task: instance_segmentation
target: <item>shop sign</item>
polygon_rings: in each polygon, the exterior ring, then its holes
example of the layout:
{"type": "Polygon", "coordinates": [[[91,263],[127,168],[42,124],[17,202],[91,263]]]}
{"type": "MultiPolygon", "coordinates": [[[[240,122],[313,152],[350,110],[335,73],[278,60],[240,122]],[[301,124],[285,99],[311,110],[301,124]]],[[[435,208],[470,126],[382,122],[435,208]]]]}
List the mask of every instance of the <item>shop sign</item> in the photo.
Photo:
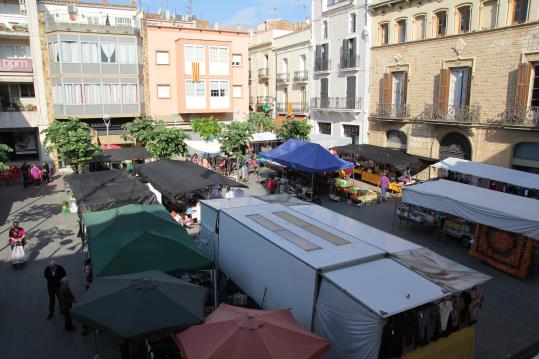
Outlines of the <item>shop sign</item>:
{"type": "Polygon", "coordinates": [[[10,58],[0,58],[0,72],[19,72],[32,73],[32,59],[10,58]]]}

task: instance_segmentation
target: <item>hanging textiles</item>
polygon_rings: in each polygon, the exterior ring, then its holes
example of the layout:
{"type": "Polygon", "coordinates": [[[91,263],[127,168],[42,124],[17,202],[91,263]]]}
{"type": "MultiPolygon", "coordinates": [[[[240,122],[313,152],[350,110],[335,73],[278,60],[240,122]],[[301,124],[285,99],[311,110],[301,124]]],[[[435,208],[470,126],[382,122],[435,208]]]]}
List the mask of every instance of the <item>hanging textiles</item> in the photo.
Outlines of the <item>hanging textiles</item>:
{"type": "Polygon", "coordinates": [[[476,232],[476,238],[470,253],[472,257],[487,263],[496,268],[520,278],[526,278],[533,254],[533,240],[522,235],[501,230],[478,224],[476,232]]]}

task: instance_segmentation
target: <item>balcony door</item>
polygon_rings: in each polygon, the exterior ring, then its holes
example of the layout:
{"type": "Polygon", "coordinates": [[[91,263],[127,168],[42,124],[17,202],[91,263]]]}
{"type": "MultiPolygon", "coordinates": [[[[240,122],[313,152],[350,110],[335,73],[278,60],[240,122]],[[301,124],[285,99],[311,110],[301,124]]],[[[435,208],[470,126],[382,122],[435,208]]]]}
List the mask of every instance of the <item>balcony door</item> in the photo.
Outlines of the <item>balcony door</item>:
{"type": "Polygon", "coordinates": [[[470,73],[469,68],[452,68],[451,71],[450,83],[449,100],[448,102],[450,110],[452,108],[456,110],[464,110],[468,104],[469,94],[469,89],[470,73]]]}
{"type": "Polygon", "coordinates": [[[346,108],[349,109],[353,109],[355,108],[356,94],[356,76],[350,76],[345,79],[347,79],[346,84],[347,82],[346,95],[346,108]]]}
{"type": "Polygon", "coordinates": [[[328,78],[321,78],[320,81],[320,103],[322,108],[326,108],[329,104],[329,100],[328,87],[329,82],[328,78]]]}
{"type": "Polygon", "coordinates": [[[397,108],[399,108],[406,103],[406,72],[392,72],[393,79],[392,80],[393,84],[392,103],[397,108]]]}

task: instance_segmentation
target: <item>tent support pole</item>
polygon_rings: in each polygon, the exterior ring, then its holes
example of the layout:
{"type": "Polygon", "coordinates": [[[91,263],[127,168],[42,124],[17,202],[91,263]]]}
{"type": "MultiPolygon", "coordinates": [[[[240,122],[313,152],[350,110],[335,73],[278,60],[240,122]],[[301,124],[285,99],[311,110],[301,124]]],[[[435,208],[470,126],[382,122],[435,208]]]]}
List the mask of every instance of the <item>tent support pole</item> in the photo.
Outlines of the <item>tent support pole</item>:
{"type": "Polygon", "coordinates": [[[393,215],[392,228],[392,232],[396,231],[395,230],[395,222],[397,215],[397,210],[399,201],[402,197],[401,196],[397,196],[395,203],[395,206],[393,215]]]}
{"type": "Polygon", "coordinates": [[[311,190],[313,194],[314,197],[314,173],[311,173],[311,190]]]}

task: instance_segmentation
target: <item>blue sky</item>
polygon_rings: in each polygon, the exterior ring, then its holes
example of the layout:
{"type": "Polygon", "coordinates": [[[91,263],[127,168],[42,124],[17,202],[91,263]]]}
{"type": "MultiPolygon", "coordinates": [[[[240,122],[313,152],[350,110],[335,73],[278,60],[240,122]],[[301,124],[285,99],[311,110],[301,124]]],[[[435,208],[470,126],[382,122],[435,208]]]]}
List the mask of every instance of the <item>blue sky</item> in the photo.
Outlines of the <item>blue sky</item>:
{"type": "MultiPolygon", "coordinates": [[[[306,17],[310,17],[310,0],[192,0],[193,6],[193,14],[200,18],[209,20],[210,22],[217,21],[224,24],[254,25],[262,20],[275,17],[278,17],[292,21],[298,21],[298,3],[302,4],[299,8],[299,15],[302,20],[306,17]]],[[[168,9],[179,14],[185,14],[188,2],[188,0],[136,0],[141,4],[145,11],[157,12],[159,8],[168,9]]],[[[125,2],[130,0],[114,0],[110,2],[125,2]]]]}

